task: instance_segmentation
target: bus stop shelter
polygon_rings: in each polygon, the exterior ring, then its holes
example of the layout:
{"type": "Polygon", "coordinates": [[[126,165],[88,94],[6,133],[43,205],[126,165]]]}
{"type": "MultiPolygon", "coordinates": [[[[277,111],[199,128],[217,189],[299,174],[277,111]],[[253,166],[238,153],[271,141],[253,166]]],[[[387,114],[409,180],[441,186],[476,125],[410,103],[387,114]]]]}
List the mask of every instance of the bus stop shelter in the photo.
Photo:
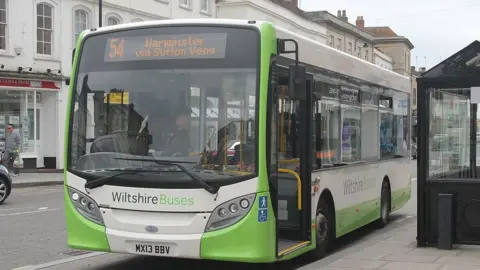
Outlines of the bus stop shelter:
{"type": "Polygon", "coordinates": [[[417,246],[421,247],[432,246],[442,249],[451,249],[454,244],[480,244],[480,171],[476,163],[480,164],[480,145],[477,141],[477,135],[480,140],[480,130],[477,126],[477,105],[480,101],[480,41],[475,41],[466,47],[424,73],[417,81],[418,88],[417,97],[418,130],[417,183],[418,187],[417,200],[417,246]]]}

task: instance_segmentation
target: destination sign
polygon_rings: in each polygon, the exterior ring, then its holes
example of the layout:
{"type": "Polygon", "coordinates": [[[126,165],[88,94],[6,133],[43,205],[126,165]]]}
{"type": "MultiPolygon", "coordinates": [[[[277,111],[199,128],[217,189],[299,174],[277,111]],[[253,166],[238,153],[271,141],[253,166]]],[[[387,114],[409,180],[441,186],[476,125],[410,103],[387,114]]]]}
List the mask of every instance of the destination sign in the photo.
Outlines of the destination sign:
{"type": "Polygon", "coordinates": [[[104,59],[105,62],[140,61],[147,60],[160,60],[183,59],[220,59],[225,58],[227,35],[226,33],[205,33],[201,34],[164,35],[154,35],[129,37],[109,38],[107,41],[104,59]]]}

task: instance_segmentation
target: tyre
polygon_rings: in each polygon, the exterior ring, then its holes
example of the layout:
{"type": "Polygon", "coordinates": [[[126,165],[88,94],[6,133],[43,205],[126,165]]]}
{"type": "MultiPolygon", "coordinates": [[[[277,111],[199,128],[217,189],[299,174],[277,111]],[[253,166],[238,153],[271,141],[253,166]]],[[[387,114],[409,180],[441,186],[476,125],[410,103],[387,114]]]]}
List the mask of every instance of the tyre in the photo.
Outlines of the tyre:
{"type": "Polygon", "coordinates": [[[9,184],[6,179],[0,176],[0,204],[4,204],[3,203],[6,199],[8,195],[10,187],[9,184]]]}
{"type": "Polygon", "coordinates": [[[379,228],[383,228],[387,225],[389,221],[389,217],[391,206],[391,196],[390,189],[389,185],[387,181],[383,181],[382,186],[381,193],[380,214],[380,218],[377,222],[377,227],[379,228]]]}
{"type": "Polygon", "coordinates": [[[312,250],[309,255],[309,259],[313,260],[317,260],[322,258],[326,255],[327,251],[331,251],[333,249],[334,235],[334,215],[330,209],[331,209],[327,203],[323,198],[320,198],[316,213],[316,222],[315,226],[316,232],[316,249],[312,250]]]}

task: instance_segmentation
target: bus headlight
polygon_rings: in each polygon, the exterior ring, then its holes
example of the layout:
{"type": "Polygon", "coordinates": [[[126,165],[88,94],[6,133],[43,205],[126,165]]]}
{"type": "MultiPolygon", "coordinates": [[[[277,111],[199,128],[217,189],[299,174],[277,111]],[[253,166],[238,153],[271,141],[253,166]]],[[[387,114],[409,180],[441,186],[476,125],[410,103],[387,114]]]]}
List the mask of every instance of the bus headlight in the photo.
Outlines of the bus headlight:
{"type": "Polygon", "coordinates": [[[255,194],[250,194],[248,195],[242,196],[223,203],[217,206],[212,213],[209,219],[205,230],[206,232],[218,230],[232,225],[236,223],[242,219],[249,211],[255,200],[255,194]]]}
{"type": "Polygon", "coordinates": [[[95,201],[83,193],[73,188],[68,187],[69,198],[74,205],[77,211],[83,216],[89,220],[95,223],[100,225],[104,225],[103,219],[100,211],[95,201]]]}

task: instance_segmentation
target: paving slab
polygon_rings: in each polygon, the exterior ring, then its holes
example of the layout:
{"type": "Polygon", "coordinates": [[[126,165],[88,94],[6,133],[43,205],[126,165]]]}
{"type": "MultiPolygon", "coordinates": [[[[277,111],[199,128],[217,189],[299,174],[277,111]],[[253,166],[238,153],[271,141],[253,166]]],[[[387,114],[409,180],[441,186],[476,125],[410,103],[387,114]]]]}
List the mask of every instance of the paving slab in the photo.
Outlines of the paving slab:
{"type": "Polygon", "coordinates": [[[412,221],[387,233],[391,235],[384,235],[369,241],[368,243],[361,243],[341,251],[341,255],[331,259],[326,258],[305,266],[299,269],[306,270],[356,270],[365,269],[390,270],[480,270],[480,246],[474,246],[456,245],[453,250],[442,250],[435,248],[418,248],[416,245],[416,218],[412,221]]]}

